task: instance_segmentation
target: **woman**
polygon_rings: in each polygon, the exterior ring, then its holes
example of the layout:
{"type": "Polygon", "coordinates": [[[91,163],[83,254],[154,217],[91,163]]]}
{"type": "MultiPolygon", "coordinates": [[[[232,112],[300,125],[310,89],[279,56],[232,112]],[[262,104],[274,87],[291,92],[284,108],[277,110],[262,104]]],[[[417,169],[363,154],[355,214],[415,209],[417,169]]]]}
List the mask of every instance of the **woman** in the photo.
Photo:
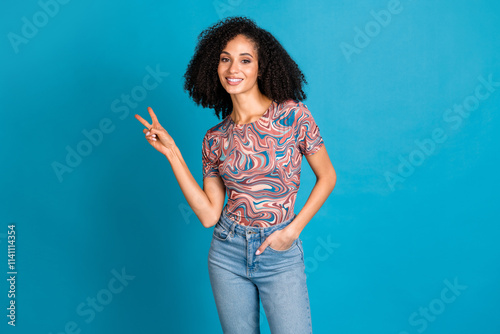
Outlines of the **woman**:
{"type": "Polygon", "coordinates": [[[256,26],[252,20],[242,17],[233,17],[217,23],[202,32],[185,75],[185,88],[198,105],[213,108],[218,118],[222,112],[223,120],[206,132],[202,143],[203,185],[201,189],[187,167],[173,139],[160,124],[151,108],[147,108],[152,118],[152,125],[136,114],[137,119],[145,126],[144,132],[149,143],[167,157],[184,195],[203,226],[208,228],[215,225],[208,257],[209,276],[220,321],[224,333],[259,333],[259,298],[263,305],[272,333],[312,333],[309,298],[307,289],[302,242],[299,237],[302,230],[321,207],[335,186],[336,176],[317,125],[307,107],[301,101],[306,97],[301,85],[306,82],[302,72],[276,39],[268,32],[256,26]],[[305,205],[297,215],[294,211],[295,198],[300,184],[301,160],[304,154],[316,176],[317,181],[305,205]],[[223,207],[226,191],[228,196],[227,204],[223,207]]]}

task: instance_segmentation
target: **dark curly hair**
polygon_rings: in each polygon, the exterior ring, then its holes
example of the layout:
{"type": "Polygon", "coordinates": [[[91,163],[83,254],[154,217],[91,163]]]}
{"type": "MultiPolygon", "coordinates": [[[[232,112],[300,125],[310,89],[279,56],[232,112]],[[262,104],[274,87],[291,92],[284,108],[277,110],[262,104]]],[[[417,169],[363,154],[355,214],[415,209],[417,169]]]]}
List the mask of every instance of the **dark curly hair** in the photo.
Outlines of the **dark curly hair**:
{"type": "Polygon", "coordinates": [[[193,56],[189,63],[185,75],[184,90],[189,92],[189,96],[200,106],[213,108],[219,120],[221,111],[223,119],[232,112],[232,99],[220,82],[217,72],[220,54],[229,41],[241,33],[254,43],[257,50],[258,60],[259,76],[257,81],[259,90],[267,97],[280,103],[289,99],[301,101],[306,99],[306,95],[302,88],[303,83],[307,84],[305,77],[295,62],[272,34],[256,25],[254,21],[245,17],[227,17],[201,32],[198,37],[198,42],[193,56]]]}

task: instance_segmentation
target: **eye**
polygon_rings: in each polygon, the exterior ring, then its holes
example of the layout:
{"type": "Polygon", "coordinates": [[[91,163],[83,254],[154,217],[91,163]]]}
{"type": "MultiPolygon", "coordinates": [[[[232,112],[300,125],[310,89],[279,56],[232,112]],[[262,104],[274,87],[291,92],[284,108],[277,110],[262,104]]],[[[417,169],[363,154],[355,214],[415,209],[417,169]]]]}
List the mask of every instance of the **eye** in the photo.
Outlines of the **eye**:
{"type": "Polygon", "coordinates": [[[225,57],[223,57],[223,59],[222,57],[220,61],[223,62],[229,61],[229,59],[225,57]]]}
{"type": "Polygon", "coordinates": [[[251,61],[247,59],[243,59],[245,60],[242,60],[242,62],[247,64],[251,62],[251,61]]]}

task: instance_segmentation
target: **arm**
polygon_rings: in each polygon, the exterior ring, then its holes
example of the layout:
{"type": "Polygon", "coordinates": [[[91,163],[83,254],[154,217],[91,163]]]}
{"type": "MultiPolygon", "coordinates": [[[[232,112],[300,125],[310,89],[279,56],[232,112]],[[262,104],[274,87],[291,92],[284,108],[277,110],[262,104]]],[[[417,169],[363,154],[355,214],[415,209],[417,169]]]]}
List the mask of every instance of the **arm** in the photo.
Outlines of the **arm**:
{"type": "Polygon", "coordinates": [[[225,186],[220,176],[204,178],[204,189],[201,189],[189,170],[174,140],[160,124],[152,109],[153,108],[147,107],[152,119],[152,125],[137,114],[134,116],[146,127],[143,131],[148,141],[154,148],[167,157],[181,189],[187,201],[204,227],[208,228],[216,224],[220,217],[225,197],[225,186]]]}
{"type": "Polygon", "coordinates": [[[288,226],[284,228],[292,237],[294,239],[298,238],[303,229],[312,218],[319,210],[335,187],[336,181],[336,174],[327,152],[325,145],[324,145],[314,154],[305,156],[314,173],[316,176],[316,182],[305,204],[302,209],[288,226]]]}
{"type": "Polygon", "coordinates": [[[216,224],[220,217],[225,199],[225,186],[220,176],[203,178],[203,190],[198,184],[192,175],[182,156],[180,151],[176,145],[166,151],[165,155],[169,161],[174,174],[185,197],[188,203],[204,227],[208,228],[216,224]]]}
{"type": "Polygon", "coordinates": [[[317,180],[315,185],[311,193],[302,209],[292,221],[291,223],[281,230],[273,232],[261,245],[256,252],[256,255],[261,254],[267,246],[274,242],[281,248],[286,249],[290,247],[293,240],[297,239],[303,229],[312,218],[319,210],[335,187],[336,179],[336,174],[330,160],[324,144],[315,154],[305,155],[316,176],[317,180]]]}

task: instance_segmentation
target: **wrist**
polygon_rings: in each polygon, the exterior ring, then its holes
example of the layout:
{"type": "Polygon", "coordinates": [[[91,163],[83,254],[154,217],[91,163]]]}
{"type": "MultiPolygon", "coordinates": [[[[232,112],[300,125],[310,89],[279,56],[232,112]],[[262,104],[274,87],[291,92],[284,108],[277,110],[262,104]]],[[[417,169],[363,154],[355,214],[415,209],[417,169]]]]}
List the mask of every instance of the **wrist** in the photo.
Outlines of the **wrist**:
{"type": "Polygon", "coordinates": [[[171,146],[173,147],[165,148],[164,155],[169,161],[170,161],[177,156],[178,156],[178,148],[175,146],[171,146]]]}
{"type": "Polygon", "coordinates": [[[284,228],[284,229],[289,236],[293,239],[295,239],[299,238],[301,231],[302,230],[298,228],[293,224],[292,223],[290,224],[284,228]]]}

